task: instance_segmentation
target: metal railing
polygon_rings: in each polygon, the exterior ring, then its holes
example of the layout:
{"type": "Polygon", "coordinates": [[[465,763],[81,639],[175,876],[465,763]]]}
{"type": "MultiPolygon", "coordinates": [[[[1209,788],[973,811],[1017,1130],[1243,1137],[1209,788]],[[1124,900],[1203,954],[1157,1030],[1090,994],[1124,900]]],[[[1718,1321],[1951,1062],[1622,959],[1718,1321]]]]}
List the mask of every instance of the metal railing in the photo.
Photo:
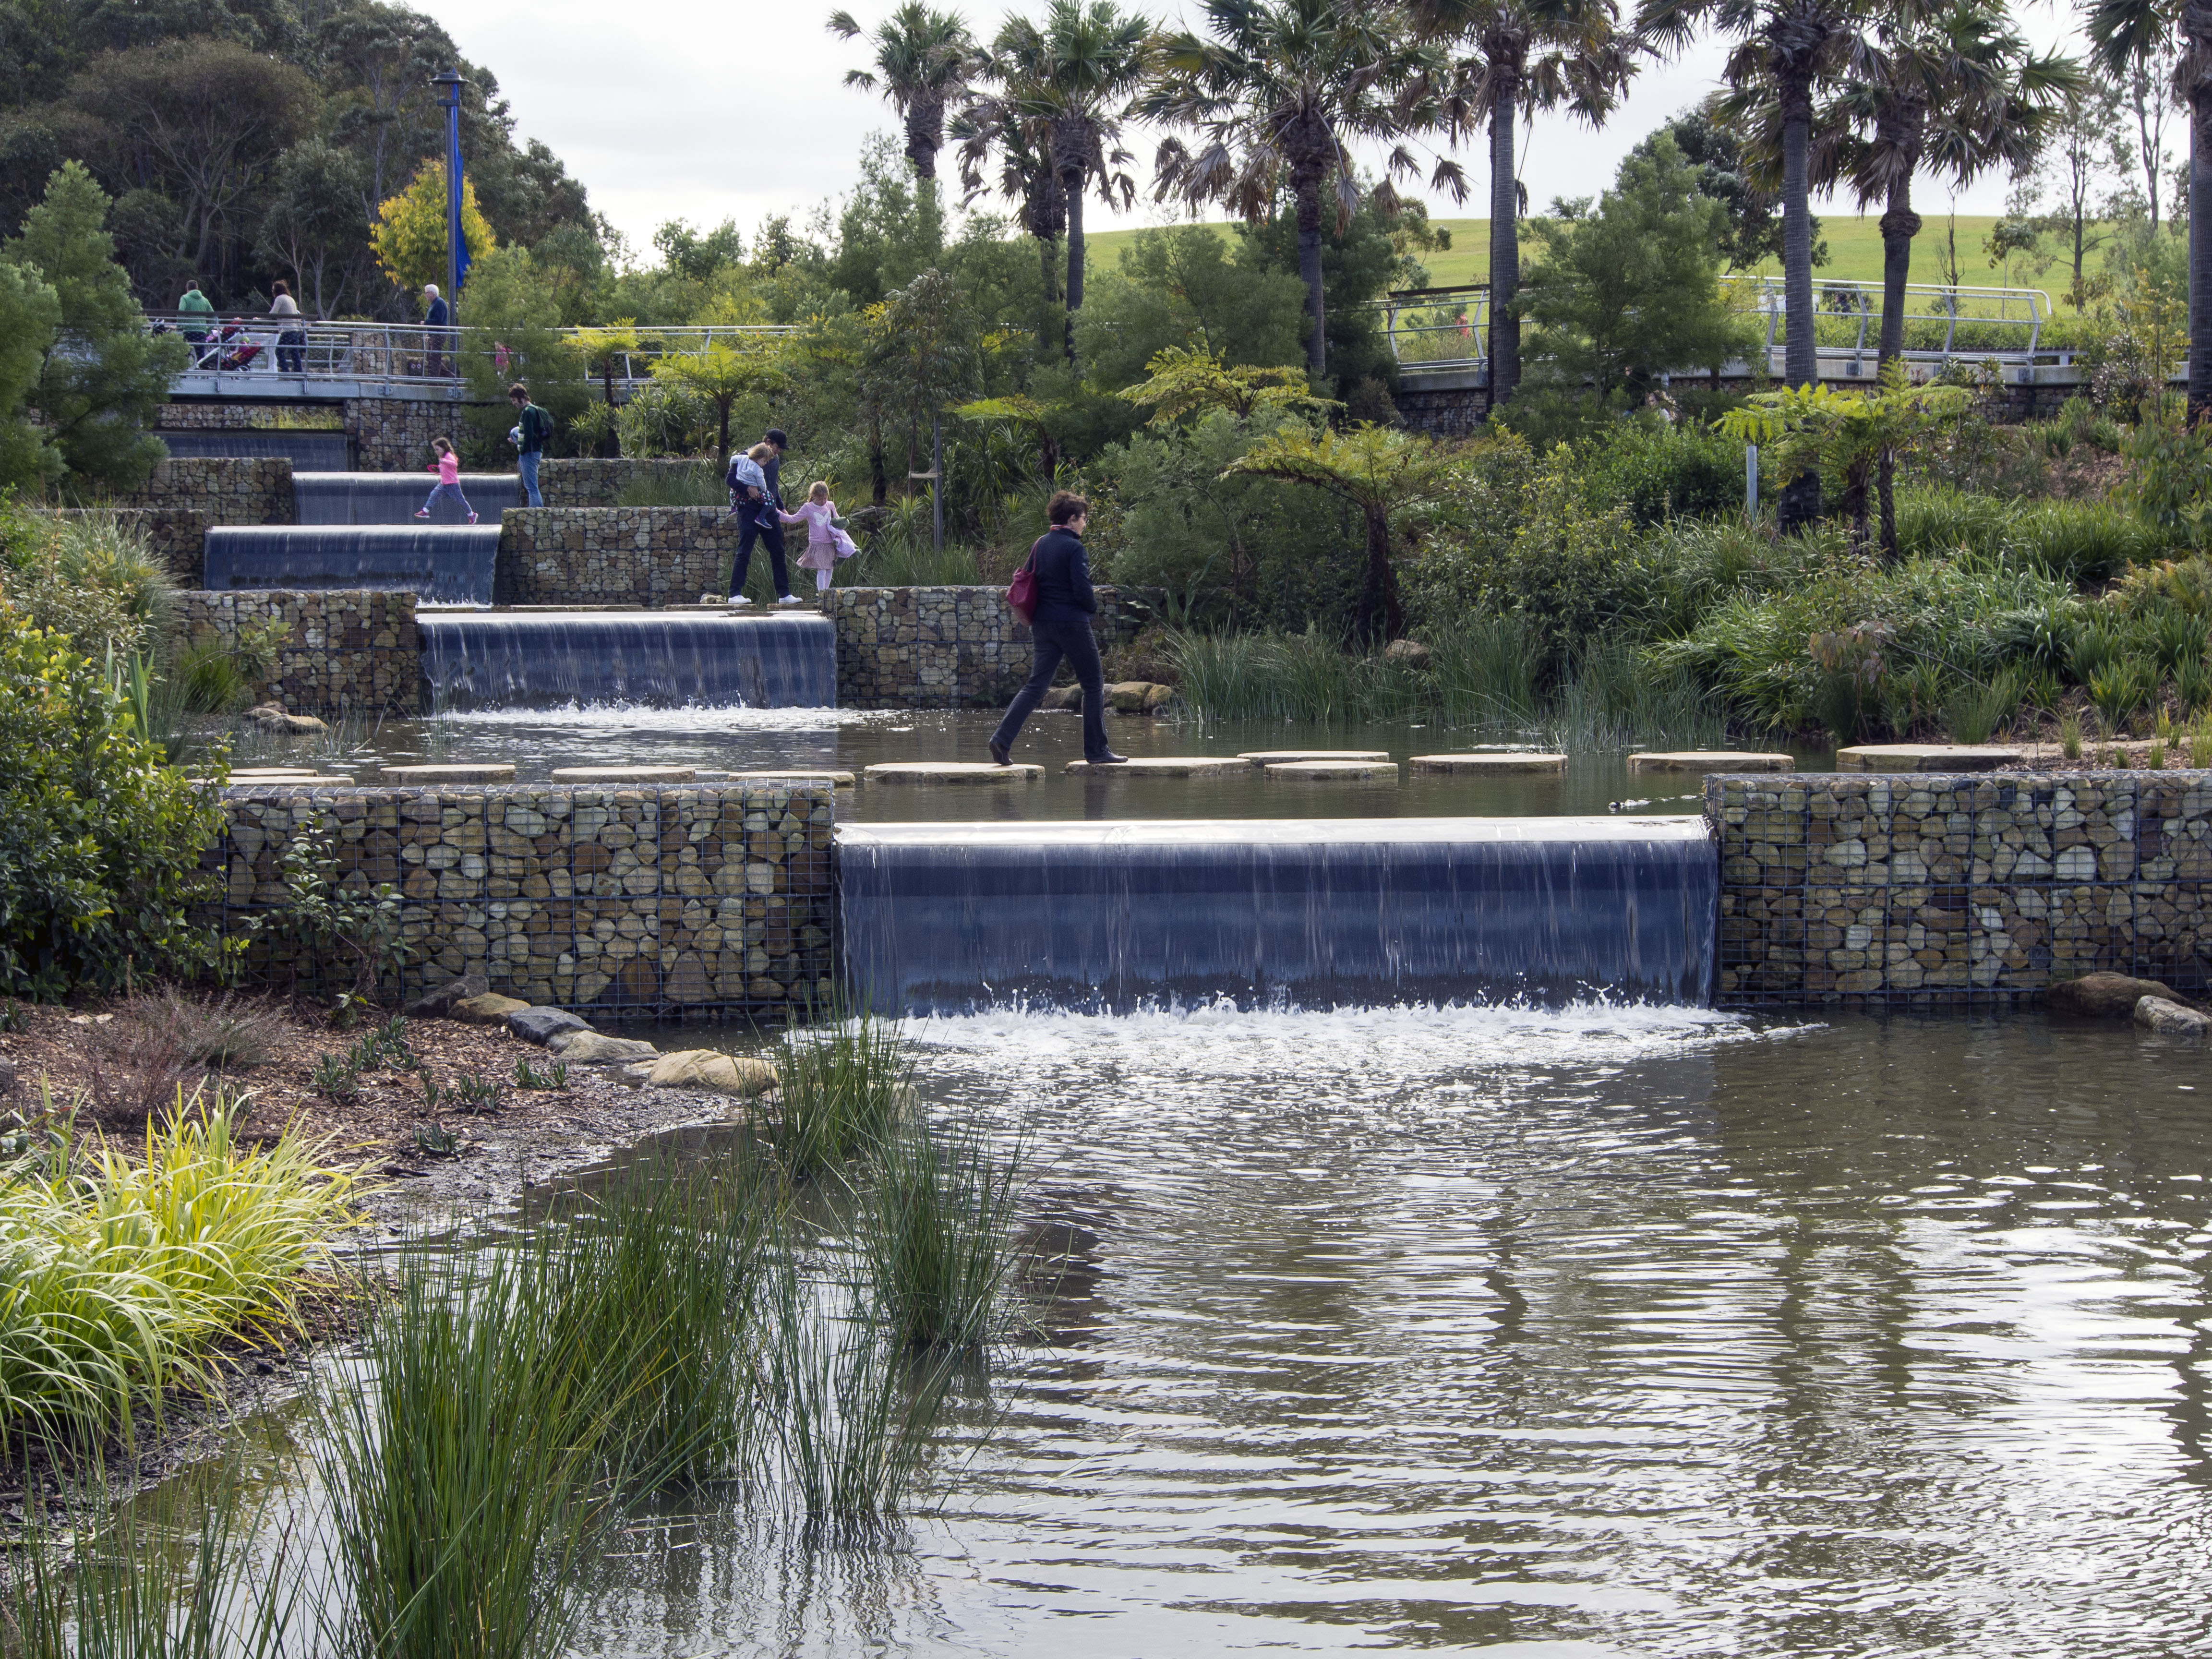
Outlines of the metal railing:
{"type": "Polygon", "coordinates": [[[1401,365],[1431,368],[1483,368],[1487,363],[1489,285],[1473,285],[1393,292],[1373,306],[1382,314],[1392,355],[1401,365]]]}

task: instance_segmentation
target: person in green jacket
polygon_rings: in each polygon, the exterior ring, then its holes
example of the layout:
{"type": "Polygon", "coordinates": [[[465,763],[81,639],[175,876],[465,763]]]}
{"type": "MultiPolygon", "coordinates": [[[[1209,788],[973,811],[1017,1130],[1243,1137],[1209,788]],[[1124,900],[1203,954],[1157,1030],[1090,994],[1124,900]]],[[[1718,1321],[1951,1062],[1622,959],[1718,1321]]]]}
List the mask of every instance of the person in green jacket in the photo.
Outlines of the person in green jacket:
{"type": "Polygon", "coordinates": [[[544,504],[538,485],[538,468],[543,452],[553,431],[553,422],[549,411],[530,401],[526,385],[519,381],[509,387],[509,399],[518,414],[517,425],[510,430],[509,437],[518,448],[518,471],[529,507],[541,507],[544,504]]]}
{"type": "Polygon", "coordinates": [[[209,337],[207,327],[197,325],[200,318],[204,316],[211,325],[216,313],[211,303],[202,291],[197,280],[190,280],[178,303],[177,309],[184,317],[182,337],[194,348],[195,367],[205,367],[204,344],[209,337]]]}

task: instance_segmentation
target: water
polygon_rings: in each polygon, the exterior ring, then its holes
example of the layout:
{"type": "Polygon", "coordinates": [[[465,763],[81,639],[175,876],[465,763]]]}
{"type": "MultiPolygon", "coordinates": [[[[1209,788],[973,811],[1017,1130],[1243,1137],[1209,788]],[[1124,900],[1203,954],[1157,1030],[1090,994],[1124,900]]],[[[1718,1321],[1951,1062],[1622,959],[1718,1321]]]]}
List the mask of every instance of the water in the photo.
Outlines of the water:
{"type": "MultiPolygon", "coordinates": [[[[434,470],[417,474],[365,473],[344,471],[295,471],[292,477],[296,523],[305,526],[356,525],[407,526],[423,505],[437,477],[434,470]]],[[[518,474],[461,474],[460,485],[471,508],[495,525],[504,509],[524,505],[518,474]]],[[[431,508],[431,523],[463,525],[467,515],[449,498],[442,498],[431,508]]]]}
{"type": "Polygon", "coordinates": [[[423,671],[434,704],[511,709],[592,701],[659,707],[741,704],[752,708],[830,708],[836,699],[835,629],[828,618],[813,615],[730,616],[712,611],[437,614],[420,619],[423,671]]]}
{"type": "Polygon", "coordinates": [[[381,589],[410,591],[434,603],[484,605],[490,603],[495,560],[501,533],[496,522],[475,527],[419,525],[210,527],[205,536],[205,586],[210,589],[381,589]]]}
{"type": "Polygon", "coordinates": [[[1578,1009],[1562,1014],[1485,1011],[977,1017],[925,1026],[921,1088],[939,1111],[1026,1125],[1044,1164],[1033,1201],[1071,1252],[1062,1285],[947,1447],[941,1506],[878,1550],[821,1553],[717,1504],[647,1512],[600,1572],[579,1650],[596,1655],[1038,1655],[1074,1659],[1255,1651],[1304,1654],[1486,1649],[1516,1656],[1951,1655],[1964,1659],[2165,1659],[2212,1651],[2206,1267],[2212,1232],[2205,1054],[2112,1028],[2051,1028],[2034,1019],[1765,1024],[1693,1011],[1578,1009]]]}
{"type": "Polygon", "coordinates": [[[342,471],[350,464],[350,441],[343,432],[270,429],[246,431],[194,430],[158,432],[172,456],[181,458],[270,458],[289,459],[295,469],[342,471]]]}
{"type": "Polygon", "coordinates": [[[1701,818],[1607,818],[1169,821],[1079,824],[847,827],[839,836],[839,902],[847,984],[866,1006],[890,1012],[957,1012],[1019,1000],[1037,1006],[1127,1009],[1151,999],[1384,1002],[1465,998],[1565,1000],[1599,987],[1621,996],[1692,1004],[1710,1000],[1718,886],[1717,852],[1701,818]]]}

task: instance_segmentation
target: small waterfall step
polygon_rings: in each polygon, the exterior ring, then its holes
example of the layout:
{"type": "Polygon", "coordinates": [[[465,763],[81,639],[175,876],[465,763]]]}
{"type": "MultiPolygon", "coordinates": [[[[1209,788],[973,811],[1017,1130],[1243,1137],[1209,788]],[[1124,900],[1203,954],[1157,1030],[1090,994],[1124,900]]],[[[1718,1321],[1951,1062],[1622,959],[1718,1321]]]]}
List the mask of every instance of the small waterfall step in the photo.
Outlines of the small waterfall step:
{"type": "Polygon", "coordinates": [[[418,616],[422,667],[433,708],[468,708],[552,707],[574,702],[631,702],[667,707],[832,708],[836,702],[835,623],[819,614],[642,611],[501,612],[418,616]]]}
{"type": "Polygon", "coordinates": [[[496,523],[480,526],[341,525],[210,527],[204,538],[204,585],[210,589],[375,589],[411,591],[431,604],[489,605],[501,531],[496,523]]]}
{"type": "Polygon", "coordinates": [[[1708,1001],[1714,977],[1718,855],[1703,818],[1365,819],[849,825],[837,832],[847,982],[868,1007],[891,1013],[957,1012],[1017,1001],[1124,1011],[1150,1000],[1288,1000],[1307,1006],[1522,996],[1557,1001],[1594,993],[1682,1005],[1708,1001]]]}
{"type": "MultiPolygon", "coordinates": [[[[303,471],[295,469],[293,477],[295,521],[303,526],[411,525],[436,481],[435,473],[382,473],[345,471],[303,471]]],[[[482,521],[496,525],[502,511],[524,505],[519,475],[464,473],[459,479],[462,491],[482,521]]],[[[442,498],[433,508],[429,523],[464,525],[466,518],[458,505],[442,498]]]]}
{"type": "Polygon", "coordinates": [[[350,441],[343,432],[262,429],[236,431],[194,429],[156,431],[172,457],[180,459],[281,459],[289,460],[296,472],[305,471],[341,472],[351,464],[350,441]]]}

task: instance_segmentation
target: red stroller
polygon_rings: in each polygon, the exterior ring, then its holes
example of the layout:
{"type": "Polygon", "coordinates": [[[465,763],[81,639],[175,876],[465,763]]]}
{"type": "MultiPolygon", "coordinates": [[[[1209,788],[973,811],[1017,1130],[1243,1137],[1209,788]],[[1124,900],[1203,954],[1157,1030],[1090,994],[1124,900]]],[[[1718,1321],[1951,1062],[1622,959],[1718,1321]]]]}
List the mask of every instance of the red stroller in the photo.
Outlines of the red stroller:
{"type": "Polygon", "coordinates": [[[245,325],[234,323],[224,325],[211,343],[214,349],[215,366],[218,371],[246,369],[264,349],[261,344],[248,340],[232,350],[223,350],[224,345],[244,332],[245,325]]]}

